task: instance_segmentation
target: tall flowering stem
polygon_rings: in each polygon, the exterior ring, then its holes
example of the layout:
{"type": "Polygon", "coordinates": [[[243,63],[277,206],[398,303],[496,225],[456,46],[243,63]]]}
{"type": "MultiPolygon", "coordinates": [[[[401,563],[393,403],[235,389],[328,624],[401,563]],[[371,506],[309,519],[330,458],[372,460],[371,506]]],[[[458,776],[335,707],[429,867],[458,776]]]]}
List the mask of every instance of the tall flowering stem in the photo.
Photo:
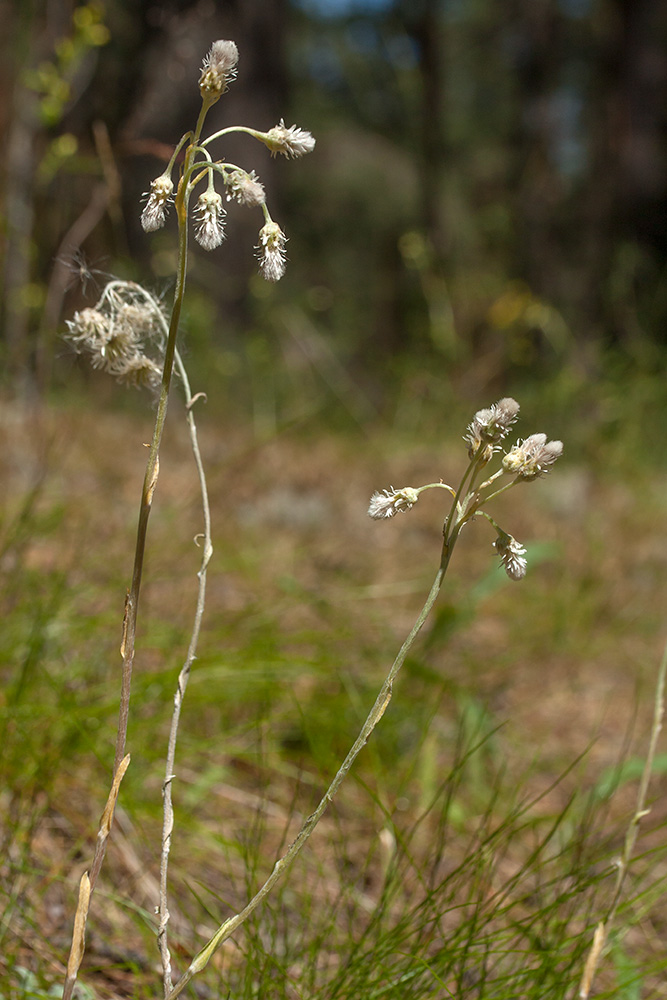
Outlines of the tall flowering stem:
{"type": "Polygon", "coordinates": [[[440,565],[426,601],[398,653],[381,687],[373,705],[357,737],[316,808],[308,817],[285,853],[275,863],[269,877],[241,911],[222,923],[206,945],[200,950],[174,988],[166,995],[166,1000],[176,1000],[195,976],[204,969],[215,952],[250,916],[268,895],[276,884],[286,873],[307,842],[355,761],[383,716],[390,702],[393,692],[393,684],[416,638],[432,610],[441,588],[454,547],[455,538],[451,543],[443,543],[440,565]]]}
{"type": "Polygon", "coordinates": [[[130,760],[125,754],[130,703],[131,684],[135,650],[136,629],[148,524],[159,471],[159,450],[166,418],[168,402],[187,268],[187,201],[184,195],[179,206],[180,189],[176,200],[179,222],[179,254],[177,278],[165,350],[161,384],[156,416],[142,488],[131,585],[126,598],[121,648],[122,668],[120,702],[113,772],[115,792],[105,812],[106,819],[100,829],[106,831],[104,836],[98,835],[96,849],[88,879],[84,913],[78,922],[77,962],[68,972],[63,992],[63,1000],[70,1000],[76,981],[78,969],[85,945],[85,916],[103,863],[120,781],[130,760]]]}
{"type": "MultiPolygon", "coordinates": [[[[186,145],[184,164],[174,201],[178,222],[178,259],[175,288],[163,359],[162,373],[156,415],[142,487],[131,584],[126,596],[121,647],[122,667],[120,702],[113,771],[112,797],[103,818],[104,837],[99,835],[91,869],[78,908],[71,955],[62,1000],[71,1000],[85,944],[85,922],[91,897],[103,863],[120,781],[129,761],[125,754],[138,612],[148,525],[159,472],[159,451],[165,424],[187,271],[188,245],[188,204],[192,188],[191,175],[199,167],[195,163],[199,140],[207,112],[226,89],[234,75],[238,52],[233,42],[216,42],[205,60],[200,81],[202,104],[195,130],[182,137],[165,171],[152,184],[142,215],[142,226],[149,233],[162,227],[173,190],[171,175],[178,152],[186,145]]],[[[98,333],[105,316],[96,313],[91,324],[98,333]]],[[[81,321],[70,324],[70,333],[81,338],[81,321]]],[[[92,337],[85,335],[86,346],[90,349],[92,337]]],[[[164,977],[168,984],[168,969],[164,977]]],[[[166,927],[166,919],[160,928],[166,927]]]]}
{"type": "MultiPolygon", "coordinates": [[[[203,970],[215,952],[248,918],[287,871],[307,842],[359,754],[383,716],[391,700],[394,682],[410,650],[436,602],[461,531],[481,511],[480,506],[497,496],[506,487],[484,494],[484,490],[493,489],[495,481],[510,470],[503,467],[483,482],[476,485],[518,416],[519,406],[513,399],[503,399],[488,409],[479,411],[470,425],[465,439],[468,445],[469,462],[457,490],[440,481],[416,488],[408,487],[374,492],[367,512],[375,520],[386,520],[411,509],[424,491],[436,488],[446,490],[452,497],[451,507],[443,525],[443,541],[438,569],[427,598],[388,672],[357,737],[316,808],[308,817],[285,853],[276,861],[268,878],[242,910],[223,922],[194,959],[174,988],[166,995],[166,1000],[175,1000],[197,974],[203,970]]],[[[547,472],[562,452],[562,442],[546,442],[546,435],[536,435],[529,442],[539,436],[538,448],[542,464],[538,471],[532,444],[526,451],[523,462],[513,458],[511,471],[515,476],[509,487],[547,472]]],[[[519,580],[525,572],[524,549],[490,519],[501,542],[496,547],[510,579],[519,580]]],[[[511,450],[513,457],[520,445],[511,450]]]]}
{"type": "Polygon", "coordinates": [[[139,603],[148,525],[159,472],[159,456],[175,359],[185,388],[191,436],[202,488],[205,525],[205,540],[195,623],[185,663],[180,673],[167,755],[167,774],[165,780],[158,939],[163,964],[165,996],[172,989],[168,943],[167,870],[172,827],[171,782],[180,710],[199,635],[204,604],[206,567],[211,553],[208,501],[191,409],[192,398],[176,347],[188,265],[188,220],[190,196],[202,181],[208,186],[197,202],[195,238],[203,249],[212,251],[224,241],[224,210],[221,196],[215,189],[215,180],[227,187],[227,199],[262,209],[264,220],[257,249],[261,274],[269,281],[278,281],[285,271],[285,235],[271,217],[266,205],[264,188],[253,171],[248,172],[224,160],[214,161],[207,147],[212,140],[230,132],[245,131],[268,146],[271,151],[294,159],[312,151],[316,143],[311,134],[295,126],[287,128],[283,121],[268,132],[234,127],[200,141],[207,113],[228,88],[236,73],[238,50],[233,40],[216,40],[204,60],[199,81],[202,105],[194,130],[182,136],[163,172],[150,183],[141,217],[142,228],[149,234],[162,228],[173,201],[178,223],[178,263],[169,326],[151,295],[132,283],[111,282],[96,308],[84,310],[68,322],[68,338],[76,350],[90,355],[94,365],[132,384],[159,387],[159,397],[142,488],[131,584],[126,597],[121,648],[122,677],[111,796],[104,814],[91,871],[82,885],[63,1000],[70,1000],[85,946],[85,925],[90,899],[103,862],[119,786],[130,759],[125,755],[139,603]],[[159,327],[164,343],[162,369],[143,351],[142,326],[159,327]],[[185,149],[176,195],[172,177],[178,156],[185,149]]]}
{"type": "Polygon", "coordinates": [[[187,142],[183,167],[175,198],[175,206],[178,224],[178,258],[175,289],[164,355],[162,378],[153,434],[143,483],[131,586],[126,602],[121,650],[123,661],[119,718],[114,766],[114,774],[124,755],[128,723],[132,672],[134,659],[137,617],[148,523],[159,471],[159,450],[166,419],[177,337],[186,282],[188,254],[188,214],[192,175],[200,166],[195,160],[206,116],[211,107],[227,89],[228,81],[234,76],[238,52],[233,42],[222,41],[215,43],[205,60],[200,81],[202,104],[195,129],[181,140],[167,169],[169,174],[175,161],[176,152],[187,142]]]}
{"type": "Polygon", "coordinates": [[[177,337],[185,288],[187,271],[188,239],[187,213],[189,192],[188,179],[194,156],[194,146],[202,129],[207,108],[204,101],[193,138],[186,151],[184,171],[180,181],[175,201],[178,224],[178,259],[175,289],[165,350],[161,385],[154,426],[142,489],[131,585],[126,601],[121,650],[123,662],[119,716],[114,765],[114,774],[125,753],[130,700],[131,682],[135,650],[136,626],[148,524],[159,471],[159,451],[166,419],[177,337]]]}

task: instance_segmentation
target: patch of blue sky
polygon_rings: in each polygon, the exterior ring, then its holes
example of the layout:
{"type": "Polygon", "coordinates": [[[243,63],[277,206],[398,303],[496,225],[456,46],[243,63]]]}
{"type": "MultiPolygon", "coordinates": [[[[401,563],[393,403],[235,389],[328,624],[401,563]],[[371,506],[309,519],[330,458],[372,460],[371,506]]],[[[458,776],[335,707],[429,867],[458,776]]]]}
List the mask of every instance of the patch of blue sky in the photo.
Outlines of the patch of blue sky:
{"type": "MultiPolygon", "coordinates": [[[[322,17],[336,18],[357,14],[369,14],[385,12],[394,6],[394,0],[292,0],[295,4],[309,13],[322,17]]],[[[591,14],[594,0],[558,0],[558,5],[567,16],[577,19],[584,18],[591,14]]],[[[465,18],[472,6],[470,0],[442,0],[442,11],[447,19],[455,21],[465,18]]]]}
{"type": "Polygon", "coordinates": [[[385,12],[393,6],[393,0],[294,0],[295,4],[307,12],[322,17],[335,18],[358,14],[371,14],[385,12]]]}
{"type": "Polygon", "coordinates": [[[550,111],[552,122],[550,137],[551,155],[557,167],[563,176],[574,179],[582,173],[587,163],[587,152],[583,134],[581,121],[583,106],[581,95],[571,86],[563,86],[550,97],[550,111]]]}
{"type": "Polygon", "coordinates": [[[325,43],[321,43],[310,46],[306,54],[306,61],[309,75],[320,85],[332,89],[336,89],[344,85],[345,77],[340,58],[332,46],[325,43]]]}

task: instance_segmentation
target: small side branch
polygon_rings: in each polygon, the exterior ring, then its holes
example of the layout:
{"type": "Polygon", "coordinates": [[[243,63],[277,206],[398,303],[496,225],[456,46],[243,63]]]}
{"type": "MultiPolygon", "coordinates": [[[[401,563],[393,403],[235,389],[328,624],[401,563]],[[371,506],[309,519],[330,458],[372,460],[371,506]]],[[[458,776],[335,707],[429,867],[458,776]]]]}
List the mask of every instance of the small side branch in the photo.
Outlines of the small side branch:
{"type": "Polygon", "coordinates": [[[210,506],[206,478],[198,441],[197,429],[193,414],[193,404],[203,394],[192,395],[186,371],[178,351],[175,352],[175,361],[184,389],[188,429],[200,485],[204,522],[202,559],[198,575],[198,592],[193,627],[185,660],[178,677],[168,744],[165,778],[163,786],[163,823],[161,847],[158,944],[162,962],[164,991],[165,997],[172,991],[171,958],[168,945],[168,864],[174,821],[172,798],[172,786],[178,730],[183,702],[192,664],[195,659],[205,605],[207,567],[212,554],[210,506]]]}

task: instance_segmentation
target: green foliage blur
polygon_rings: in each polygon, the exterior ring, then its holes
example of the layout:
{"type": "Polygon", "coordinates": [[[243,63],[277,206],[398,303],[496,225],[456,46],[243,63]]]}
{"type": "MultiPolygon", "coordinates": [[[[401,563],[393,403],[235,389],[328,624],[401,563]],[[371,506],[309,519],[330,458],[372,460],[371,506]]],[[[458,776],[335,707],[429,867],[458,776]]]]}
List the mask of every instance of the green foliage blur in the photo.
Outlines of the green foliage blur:
{"type": "Polygon", "coordinates": [[[665,9],[655,0],[632,6],[613,0],[519,0],[510,6],[484,0],[442,4],[363,0],[232,4],[155,6],[96,0],[71,9],[63,1],[48,22],[37,6],[13,10],[4,44],[9,88],[4,110],[9,154],[2,194],[5,263],[1,347],[6,377],[43,388],[69,381],[71,365],[57,341],[65,317],[92,300],[106,273],[147,282],[170,298],[176,233],[169,227],[147,239],[138,226],[140,198],[198,112],[197,69],[212,39],[232,36],[242,49],[239,76],[211,119],[212,127],[243,121],[265,129],[283,117],[311,131],[319,140],[313,154],[297,164],[276,162],[249,140],[229,145],[234,158],[257,171],[267,187],[272,210],[290,238],[288,274],[278,288],[262,287],[252,255],[262,218],[230,205],[227,243],[212,255],[193,250],[187,337],[203,374],[254,367],[260,342],[268,346],[272,369],[315,363],[355,381],[374,408],[394,403],[402,382],[427,395],[422,372],[437,370],[453,391],[476,394],[517,377],[542,381],[551,376],[602,380],[610,363],[625,368],[626,377],[649,375],[663,368],[667,311],[665,125],[667,78],[657,70],[667,36],[665,9]]]}

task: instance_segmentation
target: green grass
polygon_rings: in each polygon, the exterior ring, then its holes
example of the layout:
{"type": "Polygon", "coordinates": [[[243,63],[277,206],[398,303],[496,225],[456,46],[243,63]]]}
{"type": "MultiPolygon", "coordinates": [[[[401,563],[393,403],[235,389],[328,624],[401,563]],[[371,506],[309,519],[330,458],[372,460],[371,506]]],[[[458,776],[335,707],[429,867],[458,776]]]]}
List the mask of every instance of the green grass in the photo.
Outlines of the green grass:
{"type": "MultiPolygon", "coordinates": [[[[252,997],[574,997],[595,925],[605,912],[645,750],[661,641],[665,567],[655,530],[665,512],[664,469],[640,454],[630,417],[640,386],[615,403],[622,442],[610,435],[608,418],[589,425],[589,438],[561,406],[553,430],[566,441],[566,454],[547,482],[520,491],[495,516],[529,547],[530,578],[517,586],[496,571],[487,525],[468,528],[440,602],[399,678],[391,707],[290,877],[211,963],[201,980],[213,995],[252,997]]],[[[226,437],[207,411],[199,415],[214,510],[214,548],[205,626],[184,709],[177,759],[171,905],[174,961],[181,971],[209,933],[257,888],[318,798],[357,730],[428,588],[438,555],[442,510],[431,496],[405,516],[377,526],[364,517],[368,496],[375,488],[455,477],[464,464],[459,425],[440,411],[427,413],[420,427],[357,430],[342,418],[337,432],[286,430],[259,440],[240,424],[226,437]]],[[[107,795],[120,681],[120,626],[150,414],[107,410],[93,419],[62,403],[18,443],[5,440],[0,460],[7,488],[2,515],[0,762],[0,997],[44,997],[62,979],[78,877],[90,863],[97,825],[107,795]],[[32,478],[18,475],[19,457],[32,469],[32,478]]],[[[118,822],[92,908],[81,982],[99,997],[155,997],[159,991],[154,932],[163,760],[175,681],[184,653],[200,554],[191,542],[201,527],[194,478],[176,403],[171,414],[150,536],[128,744],[133,760],[122,787],[118,822]]],[[[667,861],[663,814],[657,802],[643,830],[612,946],[596,985],[598,997],[660,997],[667,961],[659,944],[667,861]]],[[[520,433],[552,428],[546,409],[533,419],[529,393],[520,433]]],[[[544,392],[563,403],[563,388],[544,392]]]]}

